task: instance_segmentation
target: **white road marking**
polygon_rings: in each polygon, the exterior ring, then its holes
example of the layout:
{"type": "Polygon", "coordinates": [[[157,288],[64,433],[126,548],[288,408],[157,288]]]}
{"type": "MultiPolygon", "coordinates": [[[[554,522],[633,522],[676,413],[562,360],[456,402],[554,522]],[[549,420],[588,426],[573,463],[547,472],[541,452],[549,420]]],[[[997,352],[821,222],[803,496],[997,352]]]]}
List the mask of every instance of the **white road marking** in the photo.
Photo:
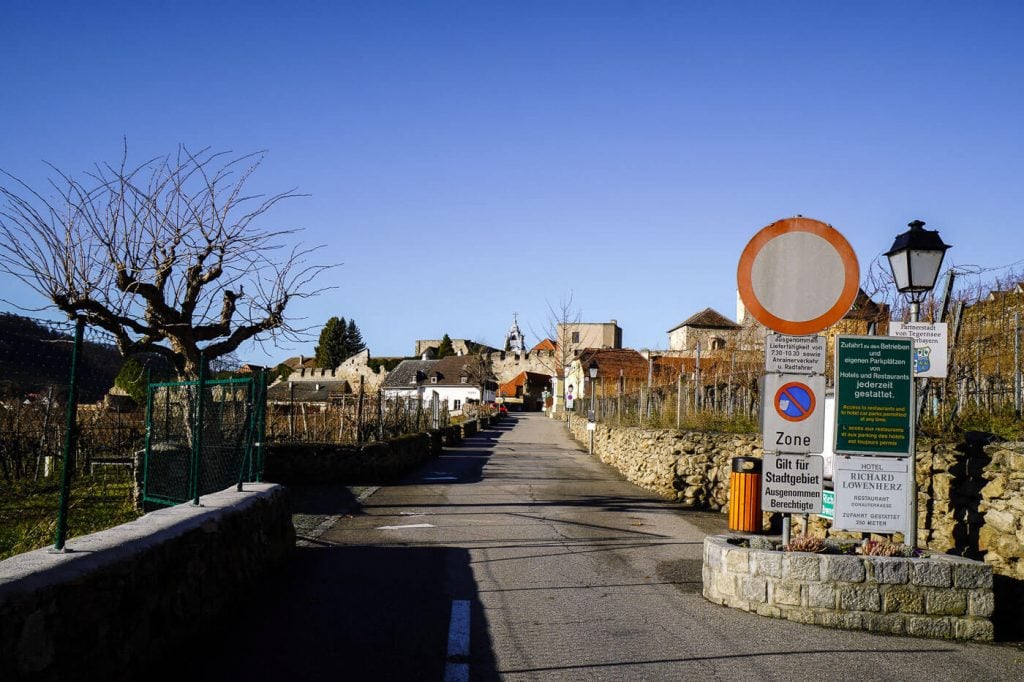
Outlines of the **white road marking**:
{"type": "Polygon", "coordinates": [[[386,526],[378,527],[377,530],[398,530],[403,529],[426,528],[432,528],[436,526],[429,524],[424,523],[422,524],[414,524],[402,525],[386,526]]]}
{"type": "Polygon", "coordinates": [[[453,600],[452,604],[447,647],[447,660],[444,678],[445,682],[466,682],[469,678],[469,664],[466,660],[470,653],[470,602],[466,600],[453,600]]]}

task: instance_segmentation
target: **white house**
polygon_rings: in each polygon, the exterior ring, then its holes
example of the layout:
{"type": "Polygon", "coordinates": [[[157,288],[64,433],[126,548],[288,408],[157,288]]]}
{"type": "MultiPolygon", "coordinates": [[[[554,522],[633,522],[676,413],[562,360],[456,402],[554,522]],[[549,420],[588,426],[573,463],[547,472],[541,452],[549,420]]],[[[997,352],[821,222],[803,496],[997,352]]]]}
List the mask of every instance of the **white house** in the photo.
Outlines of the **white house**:
{"type": "Polygon", "coordinates": [[[497,385],[490,375],[489,369],[482,364],[478,356],[452,356],[436,360],[405,360],[390,372],[382,386],[383,395],[386,400],[415,398],[423,402],[430,402],[436,393],[441,404],[447,404],[449,414],[459,414],[467,403],[494,402],[497,385]]]}

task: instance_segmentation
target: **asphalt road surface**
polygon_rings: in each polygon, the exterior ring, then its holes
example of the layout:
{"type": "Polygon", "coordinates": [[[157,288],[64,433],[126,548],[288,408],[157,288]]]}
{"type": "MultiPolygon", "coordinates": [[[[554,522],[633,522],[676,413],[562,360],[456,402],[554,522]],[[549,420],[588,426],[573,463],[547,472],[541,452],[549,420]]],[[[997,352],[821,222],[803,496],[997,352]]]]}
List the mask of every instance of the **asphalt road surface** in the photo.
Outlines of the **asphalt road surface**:
{"type": "Polygon", "coordinates": [[[389,680],[1024,680],[1024,652],[1012,646],[967,644],[827,629],[756,616],[711,604],[701,597],[702,537],[725,529],[725,515],[684,511],[628,483],[571,442],[564,425],[537,414],[517,415],[432,461],[398,485],[356,492],[362,504],[343,488],[300,493],[297,511],[316,523],[298,530],[302,540],[293,561],[268,586],[160,672],[180,679],[389,680]]]}

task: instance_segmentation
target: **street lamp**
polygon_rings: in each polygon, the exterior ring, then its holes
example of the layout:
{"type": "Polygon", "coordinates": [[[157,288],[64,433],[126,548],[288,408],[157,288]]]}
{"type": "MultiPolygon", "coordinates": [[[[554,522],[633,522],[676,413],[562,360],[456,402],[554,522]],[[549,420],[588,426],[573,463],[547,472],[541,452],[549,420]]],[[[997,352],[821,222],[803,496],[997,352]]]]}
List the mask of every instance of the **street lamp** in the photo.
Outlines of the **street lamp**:
{"type": "Polygon", "coordinates": [[[596,391],[596,380],[599,370],[597,362],[592,360],[588,366],[588,372],[590,379],[590,413],[588,416],[588,428],[590,432],[590,454],[592,455],[594,451],[594,440],[596,425],[596,407],[595,403],[596,391]]]}
{"type": "Polygon", "coordinates": [[[588,371],[591,382],[590,390],[591,404],[591,411],[595,417],[591,420],[596,420],[595,398],[596,394],[596,379],[598,375],[599,367],[597,362],[592,360],[588,366],[588,371]]]}
{"type": "MultiPolygon", "coordinates": [[[[890,250],[886,254],[898,291],[909,295],[910,301],[909,322],[919,322],[919,302],[934,288],[945,253],[950,246],[943,242],[937,231],[923,229],[925,222],[918,220],[908,223],[909,230],[897,236],[890,250]]],[[[916,465],[916,406],[911,405],[911,436],[908,502],[908,525],[905,542],[912,547],[917,547],[917,488],[916,465]]],[[[918,398],[916,387],[913,395],[915,404],[918,398]]]]}
{"type": "Polygon", "coordinates": [[[886,254],[898,291],[910,296],[910,322],[918,322],[920,301],[934,288],[945,253],[950,246],[943,242],[937,231],[923,229],[925,222],[918,220],[908,223],[909,230],[897,236],[890,250],[886,254]]]}

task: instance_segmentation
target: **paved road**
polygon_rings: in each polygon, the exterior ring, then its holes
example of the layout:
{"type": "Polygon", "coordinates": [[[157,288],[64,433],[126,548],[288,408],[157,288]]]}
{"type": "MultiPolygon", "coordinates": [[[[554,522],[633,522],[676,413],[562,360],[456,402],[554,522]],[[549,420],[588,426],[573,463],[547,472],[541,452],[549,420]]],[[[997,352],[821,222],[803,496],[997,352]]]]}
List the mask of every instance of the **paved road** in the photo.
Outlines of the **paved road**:
{"type": "Polygon", "coordinates": [[[709,604],[700,595],[702,536],[724,529],[724,515],[681,511],[628,483],[571,443],[563,425],[537,415],[521,415],[473,439],[418,471],[402,484],[377,490],[351,515],[331,516],[356,502],[342,493],[332,500],[327,490],[306,499],[307,513],[318,514],[320,537],[306,540],[286,572],[258,602],[223,622],[221,634],[211,637],[185,661],[166,665],[164,672],[189,676],[293,680],[443,680],[445,676],[484,680],[844,680],[1019,680],[1024,678],[1024,652],[1011,647],[963,644],[832,630],[764,618],[709,604]]]}

